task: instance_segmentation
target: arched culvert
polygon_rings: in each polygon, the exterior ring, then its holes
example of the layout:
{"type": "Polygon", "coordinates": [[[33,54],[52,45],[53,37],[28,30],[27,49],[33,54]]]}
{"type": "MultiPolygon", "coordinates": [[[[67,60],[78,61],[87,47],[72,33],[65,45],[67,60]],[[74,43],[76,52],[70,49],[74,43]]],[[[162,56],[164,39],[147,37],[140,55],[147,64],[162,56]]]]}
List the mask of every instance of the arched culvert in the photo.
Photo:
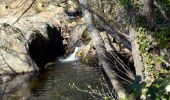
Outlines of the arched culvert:
{"type": "Polygon", "coordinates": [[[63,39],[61,35],[61,31],[55,27],[51,27],[50,25],[47,25],[47,35],[48,37],[43,36],[39,31],[35,31],[30,37],[30,41],[28,47],[29,45],[29,53],[34,62],[35,62],[40,69],[44,67],[45,64],[56,59],[57,57],[62,56],[65,52],[64,46],[62,41],[63,39]]]}

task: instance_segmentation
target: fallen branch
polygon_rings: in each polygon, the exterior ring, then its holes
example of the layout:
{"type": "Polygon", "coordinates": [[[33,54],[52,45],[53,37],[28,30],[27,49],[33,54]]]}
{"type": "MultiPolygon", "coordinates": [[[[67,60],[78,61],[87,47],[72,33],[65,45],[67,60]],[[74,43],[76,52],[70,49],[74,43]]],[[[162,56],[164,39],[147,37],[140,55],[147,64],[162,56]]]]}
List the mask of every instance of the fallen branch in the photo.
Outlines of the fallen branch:
{"type": "Polygon", "coordinates": [[[122,43],[124,46],[125,47],[129,49],[130,50],[131,50],[131,46],[129,41],[132,39],[128,36],[128,35],[117,31],[112,28],[111,26],[106,23],[102,17],[96,14],[93,14],[94,17],[99,23],[112,37],[120,44],[122,43]]]}
{"type": "MultiPolygon", "coordinates": [[[[123,44],[124,46],[125,47],[129,49],[130,51],[131,49],[131,45],[129,41],[131,40],[131,37],[130,36],[119,31],[115,29],[114,29],[109,25],[108,24],[105,20],[106,19],[104,19],[99,15],[93,11],[93,10],[88,7],[86,7],[87,10],[91,13],[92,13],[94,19],[98,21],[97,22],[101,25],[103,29],[107,31],[107,33],[109,33],[119,44],[123,44]]],[[[82,6],[85,6],[83,5],[79,4],[82,6]]]]}
{"type": "Polygon", "coordinates": [[[98,56],[99,62],[100,64],[103,68],[106,74],[110,80],[119,98],[124,99],[126,98],[125,90],[123,86],[118,80],[117,76],[115,75],[110,67],[111,65],[105,56],[102,55],[107,55],[106,53],[106,49],[103,44],[101,36],[99,34],[98,30],[94,27],[92,19],[92,13],[90,12],[85,8],[87,8],[87,4],[86,2],[88,1],[83,0],[79,0],[79,2],[81,6],[83,12],[83,16],[85,20],[87,25],[88,25],[88,31],[92,40],[92,41],[94,44],[95,45],[98,56]]]}

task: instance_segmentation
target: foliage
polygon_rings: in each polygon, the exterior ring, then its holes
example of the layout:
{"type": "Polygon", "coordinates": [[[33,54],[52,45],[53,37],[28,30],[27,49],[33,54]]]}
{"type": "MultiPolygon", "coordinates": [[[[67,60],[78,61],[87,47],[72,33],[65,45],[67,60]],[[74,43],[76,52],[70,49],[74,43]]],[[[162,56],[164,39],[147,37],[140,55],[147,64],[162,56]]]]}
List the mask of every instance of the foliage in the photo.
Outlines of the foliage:
{"type": "MultiPolygon", "coordinates": [[[[152,44],[147,35],[147,30],[146,30],[143,28],[139,28],[138,31],[138,38],[137,36],[138,40],[139,48],[142,55],[145,59],[144,58],[144,62],[145,62],[147,67],[146,68],[147,72],[150,72],[150,74],[153,73],[155,67],[155,63],[153,58],[154,58],[152,54],[151,55],[150,51],[152,47],[151,46],[152,44]]],[[[154,75],[150,75],[150,77],[154,77],[154,75]]]]}
{"type": "Polygon", "coordinates": [[[170,1],[168,0],[156,0],[161,6],[163,9],[167,14],[168,16],[170,13],[169,14],[170,11],[170,1]]]}
{"type": "Polygon", "coordinates": [[[142,90],[142,89],[146,92],[146,96],[147,100],[170,100],[170,78],[168,78],[162,79],[164,78],[157,79],[149,86],[147,87],[145,83],[141,82],[143,83],[141,83],[138,76],[133,83],[133,84],[130,85],[128,89],[130,90],[129,93],[130,91],[130,96],[134,98],[140,98],[142,90]]]}
{"type": "Polygon", "coordinates": [[[161,78],[159,79],[152,83],[152,84],[149,88],[148,86],[147,98],[150,100],[170,100],[170,97],[168,87],[169,89],[168,85],[170,85],[170,78],[164,78],[166,79],[161,78]]]}
{"type": "Polygon", "coordinates": [[[162,48],[166,48],[170,47],[170,34],[169,36],[170,28],[168,27],[162,27],[164,28],[160,28],[156,33],[155,31],[155,34],[157,38],[158,45],[162,48]]]}
{"type": "MultiPolygon", "coordinates": [[[[158,66],[157,63],[161,64],[162,62],[162,58],[158,56],[158,57],[152,54],[152,43],[149,37],[150,31],[149,31],[144,28],[140,27],[137,32],[138,32],[138,41],[139,47],[141,54],[143,57],[145,65],[145,74],[147,71],[148,75],[146,77],[146,81],[147,83],[145,87],[143,87],[143,88],[147,94],[147,98],[149,98],[149,100],[161,100],[169,98],[168,94],[165,90],[165,87],[169,84],[170,80],[168,79],[159,79],[162,73],[163,74],[167,73],[167,70],[163,67],[158,66]]],[[[165,41],[169,41],[168,38],[169,37],[164,36],[167,35],[166,30],[167,29],[163,29],[159,31],[155,34],[160,38],[157,39],[161,42],[158,42],[158,44],[163,46],[163,45],[159,43],[166,43],[164,46],[165,46],[169,43],[165,41]],[[158,33],[160,32],[165,32],[163,33],[158,33]],[[162,40],[159,40],[160,39],[162,40]]]]}

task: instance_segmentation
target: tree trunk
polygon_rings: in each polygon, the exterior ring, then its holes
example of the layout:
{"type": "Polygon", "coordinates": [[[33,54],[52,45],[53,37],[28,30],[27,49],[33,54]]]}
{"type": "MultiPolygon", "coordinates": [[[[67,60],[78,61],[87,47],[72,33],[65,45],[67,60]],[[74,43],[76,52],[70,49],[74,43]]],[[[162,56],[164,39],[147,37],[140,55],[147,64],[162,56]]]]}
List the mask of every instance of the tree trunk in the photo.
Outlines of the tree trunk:
{"type": "Polygon", "coordinates": [[[132,38],[133,36],[133,40],[131,41],[132,51],[132,55],[134,60],[134,64],[136,73],[136,77],[137,76],[141,77],[141,82],[144,78],[143,72],[144,70],[144,66],[143,62],[142,57],[140,54],[139,46],[137,42],[137,33],[135,29],[133,28],[135,27],[130,27],[129,29],[129,33],[132,38]]]}
{"type": "Polygon", "coordinates": [[[153,0],[142,0],[144,6],[143,7],[142,13],[144,17],[145,15],[146,18],[148,23],[151,22],[153,22],[152,13],[153,0]]]}
{"type": "Polygon", "coordinates": [[[93,26],[92,18],[92,14],[85,8],[87,8],[87,4],[86,2],[88,1],[84,0],[79,0],[80,6],[81,4],[82,10],[84,15],[83,15],[88,26],[88,31],[92,40],[92,41],[96,47],[96,52],[97,50],[98,57],[100,64],[103,68],[106,73],[106,74],[110,80],[119,98],[124,99],[126,98],[125,90],[123,86],[118,80],[116,75],[115,75],[110,67],[111,64],[109,62],[106,55],[106,50],[104,46],[104,44],[100,35],[99,34],[98,30],[93,26]]]}

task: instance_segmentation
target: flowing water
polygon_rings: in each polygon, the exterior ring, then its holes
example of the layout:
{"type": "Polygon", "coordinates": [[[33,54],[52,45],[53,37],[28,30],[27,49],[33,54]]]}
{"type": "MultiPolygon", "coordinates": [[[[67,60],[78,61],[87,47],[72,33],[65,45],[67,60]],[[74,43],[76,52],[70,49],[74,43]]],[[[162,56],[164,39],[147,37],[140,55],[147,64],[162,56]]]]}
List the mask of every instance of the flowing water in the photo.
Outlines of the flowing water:
{"type": "Polygon", "coordinates": [[[82,89],[87,89],[87,84],[90,85],[95,88],[96,86],[100,87],[101,83],[99,80],[103,78],[103,75],[101,69],[87,65],[83,64],[79,61],[75,61],[77,62],[61,63],[57,63],[49,65],[46,69],[36,74],[31,73],[29,74],[18,75],[8,82],[0,85],[0,100],[87,100],[92,97],[91,96],[85,93],[81,92],[76,89],[72,88],[68,85],[73,83],[78,87],[82,89]]]}
{"type": "Polygon", "coordinates": [[[73,53],[70,55],[68,57],[59,59],[60,62],[64,63],[71,62],[79,60],[79,59],[80,58],[76,57],[76,53],[80,50],[81,50],[83,46],[79,47],[76,47],[73,53]]]}

